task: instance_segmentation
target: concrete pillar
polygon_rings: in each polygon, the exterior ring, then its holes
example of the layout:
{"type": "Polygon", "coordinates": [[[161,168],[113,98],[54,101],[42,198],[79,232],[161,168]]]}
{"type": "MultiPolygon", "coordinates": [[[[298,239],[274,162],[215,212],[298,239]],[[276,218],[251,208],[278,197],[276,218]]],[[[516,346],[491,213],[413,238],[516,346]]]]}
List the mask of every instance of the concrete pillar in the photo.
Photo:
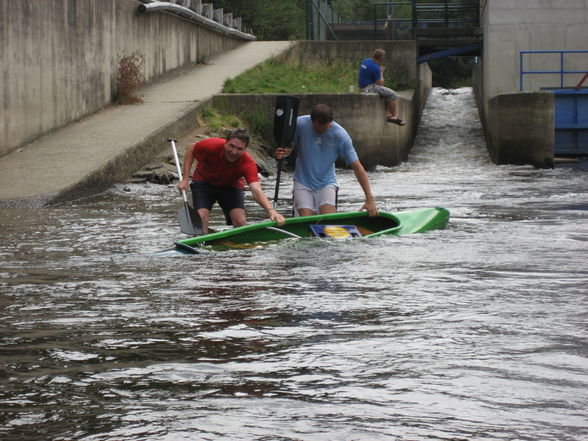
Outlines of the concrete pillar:
{"type": "Polygon", "coordinates": [[[221,24],[223,24],[223,8],[213,9],[213,20],[221,24]]]}
{"type": "Polygon", "coordinates": [[[555,134],[554,125],[554,97],[552,93],[538,92],[532,93],[522,93],[500,94],[492,98],[489,102],[486,128],[489,141],[489,148],[493,162],[500,164],[510,164],[521,165],[528,164],[541,168],[549,168],[554,166],[554,155],[555,134]]]}
{"type": "Polygon", "coordinates": [[[233,27],[233,14],[231,13],[227,13],[223,15],[223,24],[228,27],[231,28],[233,27]]]}
{"type": "Polygon", "coordinates": [[[191,4],[190,9],[196,13],[198,14],[202,14],[202,0],[191,0],[191,4]]]}
{"type": "Polygon", "coordinates": [[[202,4],[202,14],[203,16],[212,20],[213,18],[213,4],[211,3],[206,3],[202,4]]]}

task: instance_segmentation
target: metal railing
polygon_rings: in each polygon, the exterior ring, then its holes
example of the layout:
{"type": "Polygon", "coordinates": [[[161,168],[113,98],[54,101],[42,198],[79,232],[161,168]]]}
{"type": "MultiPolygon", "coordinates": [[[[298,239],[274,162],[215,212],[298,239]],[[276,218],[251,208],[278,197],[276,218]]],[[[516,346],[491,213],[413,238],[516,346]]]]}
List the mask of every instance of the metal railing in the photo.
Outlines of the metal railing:
{"type": "Polygon", "coordinates": [[[327,40],[327,32],[332,36],[334,40],[338,39],[330,24],[337,23],[341,21],[340,17],[334,13],[332,6],[325,0],[306,0],[306,5],[307,25],[306,34],[307,40],[327,40]]]}
{"type": "Polygon", "coordinates": [[[395,39],[414,39],[414,29],[439,28],[458,28],[479,27],[480,19],[480,5],[479,0],[473,0],[458,2],[451,2],[447,0],[438,2],[421,2],[417,0],[409,1],[384,2],[374,4],[374,34],[384,31],[389,34],[393,30],[391,37],[395,39]]]}
{"type": "Polygon", "coordinates": [[[560,83],[559,87],[563,88],[565,84],[565,80],[564,79],[565,75],[578,74],[585,74],[586,70],[565,70],[566,55],[573,54],[588,54],[588,50],[564,50],[556,51],[553,50],[549,51],[520,51],[520,91],[524,91],[524,75],[560,75],[560,83]],[[524,65],[524,57],[529,54],[559,54],[559,70],[525,70],[524,65]]]}
{"type": "Polygon", "coordinates": [[[479,27],[479,0],[474,0],[459,2],[450,2],[446,0],[445,2],[425,3],[415,2],[413,9],[413,25],[416,27],[424,25],[428,27],[430,25],[438,26],[447,28],[450,27],[479,27]]]}

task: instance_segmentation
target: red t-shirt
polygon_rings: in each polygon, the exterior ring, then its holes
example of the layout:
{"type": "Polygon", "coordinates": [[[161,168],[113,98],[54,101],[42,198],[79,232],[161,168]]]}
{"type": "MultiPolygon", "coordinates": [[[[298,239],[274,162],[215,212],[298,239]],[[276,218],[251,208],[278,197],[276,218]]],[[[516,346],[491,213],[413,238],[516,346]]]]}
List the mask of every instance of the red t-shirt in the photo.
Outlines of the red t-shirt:
{"type": "Polygon", "coordinates": [[[246,151],[236,162],[229,162],[225,159],[224,146],[227,140],[220,138],[209,138],[195,144],[191,147],[194,158],[198,161],[192,179],[194,181],[204,181],[214,186],[237,187],[244,188],[244,177],[248,184],[259,181],[258,171],[256,163],[252,156],[246,151]]]}

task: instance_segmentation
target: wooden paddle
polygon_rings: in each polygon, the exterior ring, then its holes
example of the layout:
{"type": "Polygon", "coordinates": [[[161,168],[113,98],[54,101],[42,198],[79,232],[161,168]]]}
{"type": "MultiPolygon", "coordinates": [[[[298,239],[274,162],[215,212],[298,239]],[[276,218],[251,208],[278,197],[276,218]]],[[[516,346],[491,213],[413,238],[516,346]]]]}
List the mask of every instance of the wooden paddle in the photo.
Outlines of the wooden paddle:
{"type": "MultiPolygon", "coordinates": [[[[183,202],[183,206],[178,213],[178,219],[180,224],[180,228],[183,233],[194,236],[203,235],[203,230],[201,220],[198,214],[189,204],[185,190],[182,189],[183,202]]],[[[171,144],[177,169],[179,180],[182,181],[182,175],[181,168],[175,143],[175,139],[171,138],[167,140],[172,143],[171,144]]]]}
{"type": "MultiPolygon", "coordinates": [[[[298,111],[299,103],[299,98],[294,96],[279,95],[276,99],[276,104],[274,118],[274,137],[277,147],[287,147],[291,142],[295,134],[298,111]]],[[[276,182],[273,206],[275,209],[277,204],[283,159],[279,159],[276,178],[276,182]]]]}

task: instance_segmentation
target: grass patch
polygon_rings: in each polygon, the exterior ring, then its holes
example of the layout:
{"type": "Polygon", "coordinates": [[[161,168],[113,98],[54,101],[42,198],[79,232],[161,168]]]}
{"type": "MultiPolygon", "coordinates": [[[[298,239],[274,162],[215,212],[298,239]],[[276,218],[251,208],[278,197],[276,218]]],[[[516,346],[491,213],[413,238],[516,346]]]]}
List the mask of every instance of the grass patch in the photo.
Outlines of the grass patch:
{"type": "MultiPolygon", "coordinates": [[[[349,86],[354,86],[357,93],[357,85],[358,63],[339,61],[329,64],[311,64],[299,66],[295,66],[284,63],[272,58],[248,70],[235,78],[226,81],[223,88],[223,93],[349,93],[349,86]]],[[[398,90],[402,88],[402,84],[387,80],[386,86],[398,90]]]]}
{"type": "Polygon", "coordinates": [[[202,110],[201,115],[202,119],[209,129],[216,132],[222,127],[241,128],[245,126],[242,120],[238,117],[234,115],[226,114],[222,114],[213,108],[207,107],[202,110]]]}
{"type": "Polygon", "coordinates": [[[224,136],[222,132],[238,128],[246,129],[251,135],[260,138],[265,138],[271,132],[273,121],[269,116],[258,110],[238,116],[233,114],[224,114],[211,107],[207,107],[202,110],[200,121],[200,125],[207,125],[208,131],[218,133],[221,137],[224,136]]]}

